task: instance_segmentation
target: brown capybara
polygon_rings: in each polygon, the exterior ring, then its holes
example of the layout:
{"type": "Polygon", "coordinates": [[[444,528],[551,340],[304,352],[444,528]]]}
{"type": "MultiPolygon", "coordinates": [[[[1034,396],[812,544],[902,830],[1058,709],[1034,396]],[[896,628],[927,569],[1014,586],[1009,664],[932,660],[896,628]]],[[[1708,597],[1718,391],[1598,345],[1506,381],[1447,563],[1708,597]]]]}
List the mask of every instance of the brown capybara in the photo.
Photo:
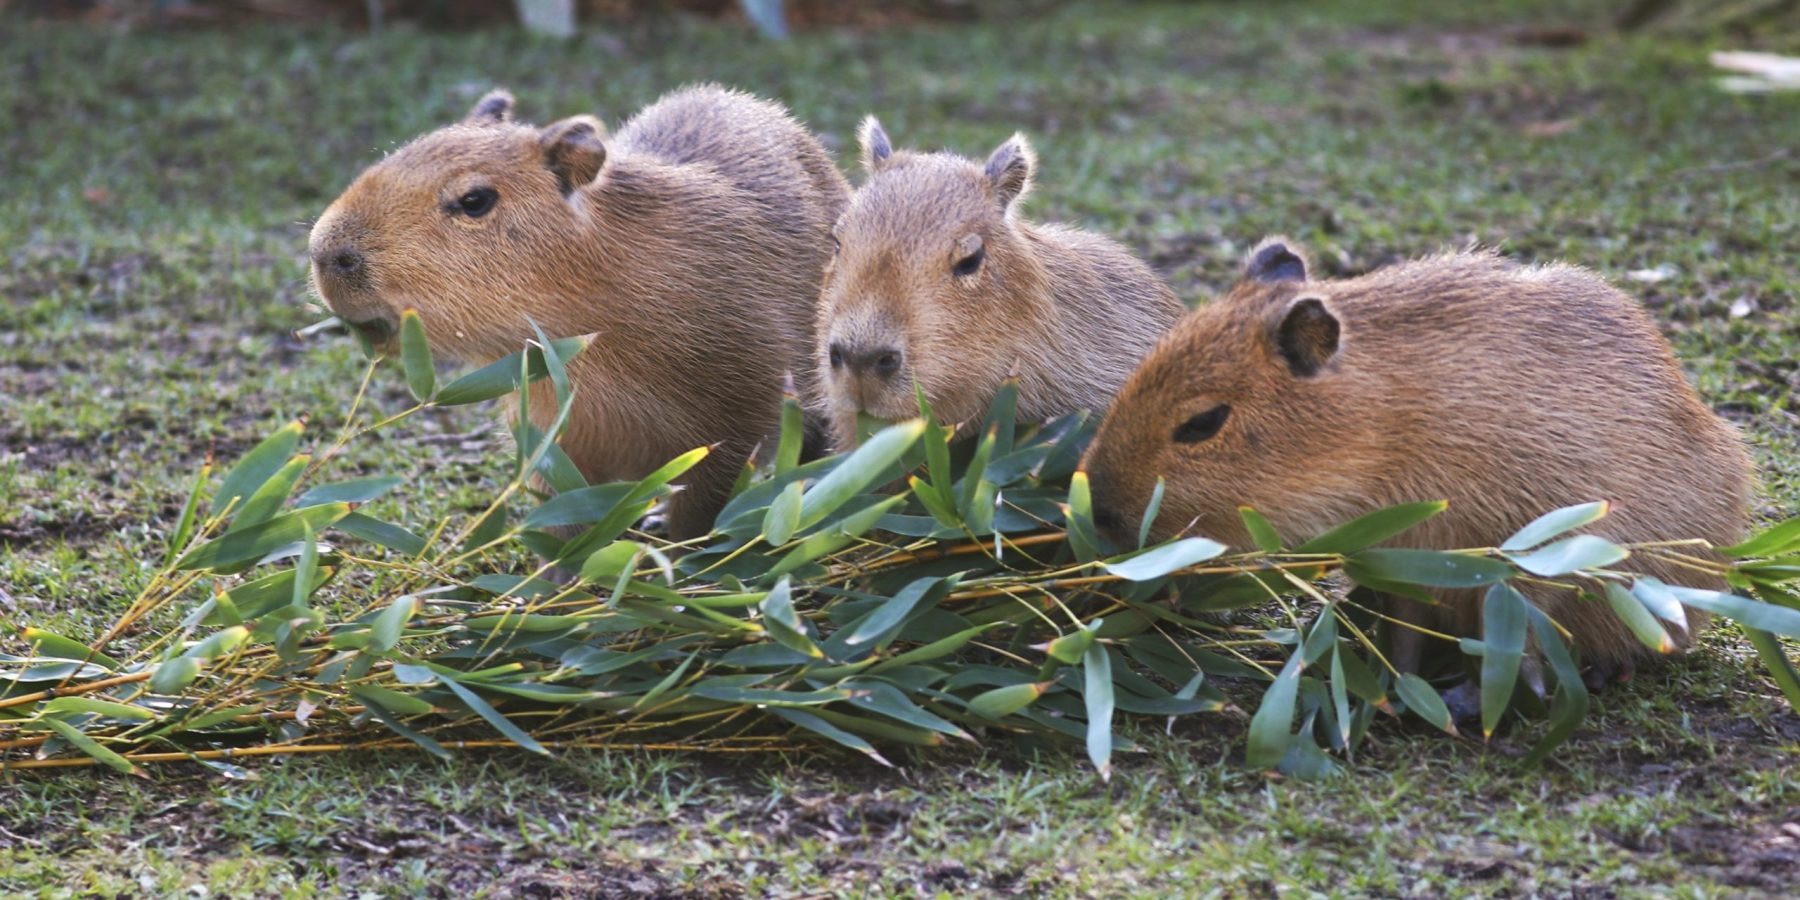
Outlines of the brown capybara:
{"type": "Polygon", "coordinates": [[[859,413],[893,421],[916,415],[915,383],[921,387],[941,420],[951,423],[978,421],[1009,374],[1020,381],[1019,418],[1043,420],[1079,409],[1102,411],[1136,363],[1184,310],[1164,281],[1116,241],[1070,227],[1030,223],[1018,211],[1037,164],[1025,137],[1016,134],[981,163],[955,154],[896,151],[873,116],[861,127],[862,158],[868,175],[833,232],[837,244],[821,293],[817,351],[823,403],[840,446],[853,442],[859,413]]]}
{"type": "MultiPolygon", "coordinates": [[[[830,246],[829,229],[847,201],[849,187],[821,145],[779,105],[717,86],[673,91],[608,135],[600,120],[583,114],[540,128],[513,121],[513,98],[499,90],[482,99],[462,122],[425,134],[369,168],[324,212],[311,233],[312,273],[317,290],[334,311],[381,346],[392,341],[401,311],[417,308],[436,354],[469,362],[485,362],[519,350],[533,335],[533,320],[552,338],[593,334],[595,343],[569,366],[577,398],[561,445],[589,482],[640,478],[681,452],[712,444],[714,452],[688,475],[667,509],[670,534],[681,539],[706,532],[750,452],[777,429],[785,373],[794,372],[810,390],[813,311],[830,246]]],[[[538,384],[529,404],[534,423],[546,428],[556,408],[547,382],[538,384]]]]}
{"type": "MultiPolygon", "coordinates": [[[[1238,506],[1254,506],[1290,541],[1301,541],[1372,510],[1406,502],[1447,499],[1448,510],[1397,539],[1395,545],[1443,550],[1495,546],[1544,512],[1581,502],[1609,500],[1612,512],[1591,530],[1621,543],[1700,538],[1722,545],[1740,538],[1747,526],[1752,467],[1737,432],[1700,401],[1655,325],[1638,303],[1588,271],[1567,265],[1524,266],[1487,252],[1454,253],[1408,262],[1345,281],[1311,281],[1302,255],[1275,238],[1251,253],[1245,277],[1226,297],[1193,313],[1171,330],[1124,386],[1085,457],[1098,517],[1135,532],[1159,475],[1167,490],[1151,532],[1163,538],[1184,529],[1243,547],[1250,543],[1238,506]]],[[[1521,585],[1527,594],[1567,630],[1596,674],[1623,674],[1646,650],[1605,603],[1586,602],[1572,590],[1521,585]]],[[[1393,605],[1408,621],[1460,636],[1480,634],[1480,591],[1440,591],[1440,607],[1400,599],[1393,605]]],[[[1641,553],[1620,566],[1680,584],[1708,587],[1705,575],[1641,553]]],[[[1397,663],[1416,667],[1421,643],[1410,629],[1398,630],[1397,663]]],[[[1684,650],[1705,618],[1690,610],[1688,631],[1668,629],[1684,650]]]]}

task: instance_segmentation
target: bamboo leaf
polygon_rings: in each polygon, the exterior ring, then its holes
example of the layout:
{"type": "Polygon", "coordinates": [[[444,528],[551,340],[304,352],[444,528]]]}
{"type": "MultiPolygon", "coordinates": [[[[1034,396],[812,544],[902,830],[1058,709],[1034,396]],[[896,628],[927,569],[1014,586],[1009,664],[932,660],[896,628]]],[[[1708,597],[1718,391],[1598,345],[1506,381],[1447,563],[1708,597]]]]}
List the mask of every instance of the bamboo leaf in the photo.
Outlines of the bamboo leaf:
{"type": "MultiPolygon", "coordinates": [[[[527,371],[529,381],[539,380],[548,374],[543,354],[538,348],[534,347],[518,353],[511,354],[476,371],[457,378],[437,392],[433,402],[437,406],[452,406],[469,404],[497,398],[518,390],[521,370],[527,371]]],[[[566,362],[582,352],[588,345],[588,338],[569,338],[550,342],[560,358],[566,362]]]]}
{"type": "Polygon", "coordinates": [[[1076,471],[1070,478],[1068,501],[1065,512],[1067,540],[1078,561],[1085,563],[1098,559],[1100,542],[1093,517],[1091,490],[1087,473],[1083,471],[1076,471]]]}
{"type": "Polygon", "coordinates": [[[310,488],[295,503],[296,509],[333,503],[345,503],[364,504],[373,502],[403,483],[405,479],[399,476],[371,476],[310,488]]]}
{"type": "Polygon", "coordinates": [[[411,595],[398,598],[377,616],[371,625],[371,637],[366,649],[373,653],[385,653],[393,648],[398,642],[406,625],[410,620],[415,610],[416,600],[411,595]]]}
{"type": "Polygon", "coordinates": [[[758,605],[758,610],[762,613],[764,628],[775,641],[783,646],[814,659],[824,659],[824,654],[807,632],[805,623],[794,607],[789,579],[784,576],[758,605]]]}
{"type": "Polygon", "coordinates": [[[1364,515],[1301,544],[1294,552],[1304,554],[1349,554],[1359,552],[1403,533],[1444,511],[1448,504],[1442,500],[1393,506],[1364,515]]]}
{"type": "Polygon", "coordinates": [[[773,547],[778,547],[787,543],[793,536],[798,527],[801,514],[804,484],[797,481],[788,485],[770,506],[764,522],[763,533],[765,541],[773,547]]]}
{"type": "Polygon", "coordinates": [[[208,569],[224,573],[237,571],[280,548],[302,541],[309,530],[315,534],[350,514],[350,505],[346,503],[332,503],[289,512],[243,530],[227,534],[198,546],[179,559],[173,568],[180,570],[208,569]]]}
{"type": "Polygon", "coordinates": [[[64,715],[91,714],[110,718],[137,721],[150,721],[156,719],[156,713],[143,707],[120,703],[90,696],[70,696],[56,698],[44,704],[38,713],[45,717],[56,717],[64,715]]]}
{"type": "Polygon", "coordinates": [[[1104,781],[1111,779],[1110,756],[1113,749],[1112,721],[1115,709],[1114,686],[1110,656],[1104,646],[1096,643],[1087,649],[1082,662],[1084,681],[1083,697],[1087,720],[1086,744],[1089,757],[1104,781]]]}
{"type": "Polygon", "coordinates": [[[1526,765],[1535,765],[1572,735],[1585,715],[1589,704],[1589,695],[1579,668],[1560,632],[1546,615],[1534,605],[1527,604],[1526,609],[1531,631],[1557,679],[1557,684],[1550,711],[1551,726],[1524,759],[1526,765]]]}
{"type": "Polygon", "coordinates": [[[199,504],[211,471],[212,465],[209,458],[199,469],[176,525],[171,533],[169,545],[162,561],[165,568],[171,566],[190,541],[195,529],[199,504]]]}
{"type": "Polygon", "coordinates": [[[1675,652],[1676,647],[1671,637],[1649,608],[1632,593],[1618,583],[1609,581],[1605,584],[1604,593],[1606,600],[1618,617],[1645,646],[1658,653],[1667,654],[1675,652]]]}
{"type": "Polygon", "coordinates": [[[1264,693],[1249,726],[1246,762],[1250,767],[1265,770],[1277,767],[1286,756],[1293,741],[1293,723],[1299,684],[1304,662],[1302,654],[1294,653],[1264,693]]]}
{"type": "Polygon", "coordinates": [[[91,757],[120,772],[132,775],[144,775],[137,767],[123,756],[103,746],[97,741],[72,725],[64,721],[56,719],[44,719],[44,723],[66,740],[91,757]]]}
{"type": "Polygon", "coordinates": [[[1770,527],[1740,543],[1719,549],[1726,555],[1741,559],[1778,556],[1791,551],[1800,550],[1800,516],[1770,527]]]}
{"type": "Polygon", "coordinates": [[[544,755],[549,755],[547,750],[533,738],[495,709],[468,687],[451,678],[442,678],[440,682],[450,689],[469,709],[492,725],[510,740],[521,747],[532,752],[544,755]]]}
{"type": "Polygon", "coordinates": [[[1238,511],[1257,548],[1266,553],[1278,552],[1284,547],[1283,540],[1276,529],[1267,519],[1250,506],[1240,506],[1238,511]]]}
{"type": "Polygon", "coordinates": [[[148,684],[149,689],[154,693],[166,695],[177,695],[197,678],[201,670],[201,660],[187,656],[180,656],[165,660],[158,664],[148,684]]]}
{"type": "Polygon", "coordinates": [[[243,456],[224,478],[210,508],[211,515],[218,515],[229,506],[238,507],[285,465],[296,449],[304,428],[303,420],[295,420],[282,427],[243,456]]]}
{"type": "Polygon", "coordinates": [[[1597,521],[1607,515],[1611,509],[1606,502],[1601,501],[1565,507],[1545,514],[1534,520],[1505,541],[1499,548],[1511,554],[1527,550],[1569,531],[1597,521]]]}
{"type": "Polygon", "coordinates": [[[1033,703],[1053,686],[1055,682],[1026,682],[987,690],[969,700],[969,708],[978,715],[991,720],[1001,719],[1033,703]]]}
{"type": "Polygon", "coordinates": [[[1739,625],[1764,663],[1771,677],[1782,690],[1790,705],[1790,710],[1800,711],[1800,676],[1777,637],[1767,632],[1739,625]]]}
{"type": "Polygon", "coordinates": [[[1771,632],[1791,639],[1800,640],[1800,611],[1719,591],[1664,585],[1664,589],[1670,592],[1686,605],[1696,607],[1731,620],[1749,628],[1771,632]]]}
{"type": "Polygon", "coordinates": [[[419,311],[409,308],[401,312],[400,330],[401,360],[410,392],[421,402],[430,400],[435,390],[435,368],[430,348],[419,311]]]}
{"type": "Polygon", "coordinates": [[[92,649],[87,645],[69,638],[31,626],[21,628],[21,635],[37,655],[83,661],[102,666],[109,670],[117,670],[120,665],[119,661],[92,649]]]}
{"type": "Polygon", "coordinates": [[[1509,585],[1502,583],[1488,588],[1483,603],[1483,652],[1480,681],[1480,703],[1484,738],[1491,738],[1501,718],[1510,706],[1526,645],[1527,632],[1526,599],[1509,585]]]}
{"type": "Polygon", "coordinates": [[[1155,580],[1221,555],[1227,549],[1224,545],[1208,539],[1195,537],[1182,539],[1138,554],[1120,562],[1108,562],[1100,564],[1107,572],[1130,581],[1139,582],[1155,580]]]}
{"type": "Polygon", "coordinates": [[[853,497],[873,486],[922,435],[926,423],[917,419],[885,428],[860,445],[803,493],[800,527],[807,528],[818,523],[853,497]]]}
{"type": "Polygon", "coordinates": [[[1521,568],[1534,574],[1546,577],[1555,577],[1586,570],[1603,568],[1629,557],[1628,551],[1612,542],[1594,535],[1583,534],[1561,540],[1528,554],[1512,556],[1512,561],[1521,568]]]}
{"type": "Polygon", "coordinates": [[[416,557],[424,553],[427,547],[425,539],[401,526],[379,520],[359,512],[352,512],[337,521],[335,528],[339,531],[388,549],[407,557],[416,557]]]}
{"type": "Polygon", "coordinates": [[[778,707],[771,707],[768,712],[795,725],[823,736],[832,741],[862,753],[884,766],[892,767],[891,763],[879,754],[872,745],[860,737],[835,725],[816,715],[798,709],[778,707]]]}
{"type": "Polygon", "coordinates": [[[1439,693],[1427,682],[1416,674],[1406,673],[1401,675],[1397,692],[1411,711],[1432,725],[1454,736],[1458,733],[1447,706],[1439,693]]]}
{"type": "Polygon", "coordinates": [[[1361,582],[1360,572],[1376,581],[1425,586],[1463,588],[1487,586],[1511,578],[1516,571],[1503,561],[1468,554],[1423,550],[1397,549],[1370,549],[1358,552],[1346,561],[1346,573],[1361,582]]]}
{"type": "Polygon", "coordinates": [[[310,455],[301,454],[292,457],[273,475],[263,483],[233,516],[226,533],[238,531],[266,521],[278,513],[289,497],[295,485],[311,461],[310,455]]]}

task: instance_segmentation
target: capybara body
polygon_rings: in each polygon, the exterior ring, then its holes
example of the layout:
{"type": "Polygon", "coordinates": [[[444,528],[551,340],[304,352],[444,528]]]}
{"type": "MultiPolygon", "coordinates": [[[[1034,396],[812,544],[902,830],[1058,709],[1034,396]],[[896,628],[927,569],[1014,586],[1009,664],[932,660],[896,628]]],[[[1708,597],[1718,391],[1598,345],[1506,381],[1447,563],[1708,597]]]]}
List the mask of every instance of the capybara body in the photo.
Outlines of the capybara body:
{"type": "MultiPolygon", "coordinates": [[[[1152,532],[1163,537],[1186,530],[1244,547],[1250,544],[1238,507],[1255,507],[1290,541],[1304,540],[1364,513],[1408,501],[1448,500],[1448,510],[1395,540],[1398,545],[1443,550],[1497,545],[1540,514],[1563,506],[1604,499],[1612,508],[1591,530],[1621,543],[1700,538],[1724,545],[1740,538],[1746,527],[1752,468],[1737,432],[1701,402],[1642,306],[1588,271],[1565,265],[1523,266],[1486,252],[1453,253],[1405,263],[1345,281],[1310,281],[1302,256],[1273,239],[1252,254],[1245,279],[1226,297],[1187,316],[1151,353],[1121,391],[1085,459],[1098,510],[1117,527],[1136,529],[1159,475],[1167,490],[1152,532]]],[[[1521,584],[1522,590],[1571,633],[1586,662],[1616,672],[1647,651],[1604,604],[1583,600],[1572,590],[1521,584]]],[[[1400,599],[1393,607],[1409,621],[1458,635],[1480,634],[1480,592],[1440,591],[1440,607],[1400,599]]],[[[1706,575],[1640,553],[1619,566],[1681,584],[1708,587],[1706,575]]],[[[1705,620],[1690,610],[1690,630],[1668,629],[1683,649],[1705,620]]]]}
{"type": "Polygon", "coordinates": [[[1135,364],[1184,310],[1166,284],[1128,250],[1107,238],[1072,228],[1031,223],[1017,212],[1037,164],[1028,142],[1016,134],[982,163],[950,153],[897,152],[872,116],[861,127],[862,158],[868,174],[834,231],[836,246],[821,293],[817,352],[824,407],[840,445],[853,441],[859,412],[891,421],[916,416],[915,384],[921,387],[940,419],[950,423],[978,422],[1009,375],[1020,381],[1019,417],[1036,421],[1080,409],[1103,410],[1135,364]]]}
{"type": "MultiPolygon", "coordinates": [[[[812,330],[818,287],[831,248],[829,229],[848,199],[848,186],[820,144],[780,106],[735,91],[701,85],[671,93],[643,110],[612,135],[592,116],[577,116],[540,128],[512,121],[512,98],[498,90],[478,103],[465,120],[420,137],[365,171],[314,225],[310,248],[316,287],[334,311],[381,344],[390,340],[402,310],[418,309],[435,353],[470,362],[485,362],[518,350],[534,337],[533,322],[552,338],[592,334],[595,342],[569,366],[577,397],[561,446],[590,482],[638,478],[686,450],[712,444],[712,454],[691,472],[667,508],[670,533],[679,538],[705,533],[747,456],[776,429],[785,375],[791,371],[810,392],[812,330]]],[[[546,428],[556,411],[548,384],[540,382],[530,399],[533,423],[546,428]]]]}

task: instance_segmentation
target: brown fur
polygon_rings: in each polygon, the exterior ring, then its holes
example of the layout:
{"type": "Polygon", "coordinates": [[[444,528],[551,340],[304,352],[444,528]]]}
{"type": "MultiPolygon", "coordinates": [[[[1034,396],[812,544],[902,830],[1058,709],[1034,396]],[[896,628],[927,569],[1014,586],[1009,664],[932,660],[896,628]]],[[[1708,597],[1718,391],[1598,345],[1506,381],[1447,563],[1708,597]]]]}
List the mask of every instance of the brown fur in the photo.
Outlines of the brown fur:
{"type": "MultiPolygon", "coordinates": [[[[598,119],[581,115],[539,129],[511,121],[511,99],[500,92],[483,99],[465,121],[422,136],[370,168],[322,215],[311,236],[315,285],[339,316],[382,336],[408,306],[419,310],[436,353],[473,363],[517,351],[533,334],[528,317],[553,338],[596,333],[595,343],[570,366],[578,396],[562,446],[590,482],[638,478],[685,450],[717,443],[714,453],[691,473],[669,508],[670,531],[679,538],[705,532],[752,448],[776,428],[785,372],[796,372],[809,389],[812,314],[830,245],[829,228],[848,198],[848,186],[818,142],[779,105],[718,87],[701,86],[673,92],[639,113],[610,138],[598,119]],[[478,218],[460,212],[458,199],[482,187],[498,190],[498,203],[478,218]],[[361,256],[354,272],[333,262],[345,251],[361,256]]],[[[547,384],[532,394],[532,419],[546,427],[555,408],[547,384]]]]}
{"type": "Polygon", "coordinates": [[[870,174],[834,231],[840,247],[827,269],[820,307],[817,355],[825,407],[841,445],[853,441],[858,411],[891,420],[916,415],[914,383],[921,385],[940,418],[948,422],[978,421],[1009,373],[1021,379],[1020,417],[1042,420],[1078,409],[1103,410],[1137,361],[1184,310],[1168,287],[1146,265],[1112,240],[1071,228],[1030,223],[1017,213],[1036,162],[1022,135],[1003,143],[984,164],[954,154],[895,151],[873,117],[862,129],[863,160],[870,174]],[[979,246],[983,258],[973,272],[958,275],[953,269],[979,246]],[[886,373],[857,363],[891,352],[886,373]]]}
{"type": "MultiPolygon", "coordinates": [[[[1250,276],[1225,298],[1190,315],[1172,330],[1125,385],[1085,459],[1098,507],[1134,533],[1158,476],[1167,479],[1166,495],[1152,532],[1162,537],[1188,530],[1244,547],[1250,543],[1237,507],[1254,506],[1293,542],[1375,509],[1410,501],[1448,499],[1448,511],[1395,541],[1400,545],[1439,549],[1494,546],[1544,511],[1585,501],[1610,500],[1612,513],[1591,530],[1623,543],[1694,537],[1729,544],[1745,531],[1752,467],[1735,430],[1712,413],[1689,386],[1670,348],[1639,304],[1588,271],[1565,265],[1522,267],[1491,253],[1457,253],[1422,259],[1349,280],[1316,282],[1257,269],[1263,252],[1253,253],[1250,276]],[[1186,445],[1174,441],[1175,429],[1221,404],[1231,407],[1217,436],[1186,445]]],[[[1527,587],[1526,592],[1571,633],[1590,664],[1626,664],[1646,651],[1605,605],[1582,601],[1570,591],[1527,587]]],[[[1404,600],[1399,608],[1417,622],[1463,635],[1479,634],[1480,600],[1475,591],[1445,591],[1439,609],[1404,600]]],[[[1682,584],[1712,587],[1698,574],[1641,554],[1621,566],[1682,584]]],[[[1671,633],[1685,648],[1690,636],[1671,633]]]]}

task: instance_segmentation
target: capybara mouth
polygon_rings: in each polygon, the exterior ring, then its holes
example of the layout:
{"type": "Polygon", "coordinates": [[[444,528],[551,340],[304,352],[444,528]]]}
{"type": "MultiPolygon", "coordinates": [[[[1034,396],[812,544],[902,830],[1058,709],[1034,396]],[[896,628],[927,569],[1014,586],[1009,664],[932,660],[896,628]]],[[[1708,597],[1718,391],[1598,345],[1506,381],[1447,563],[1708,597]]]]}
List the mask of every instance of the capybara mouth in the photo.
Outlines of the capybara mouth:
{"type": "Polygon", "coordinates": [[[382,317],[358,322],[349,322],[350,326],[364,337],[369,343],[378,348],[383,347],[394,337],[395,329],[391,323],[382,317]]]}

